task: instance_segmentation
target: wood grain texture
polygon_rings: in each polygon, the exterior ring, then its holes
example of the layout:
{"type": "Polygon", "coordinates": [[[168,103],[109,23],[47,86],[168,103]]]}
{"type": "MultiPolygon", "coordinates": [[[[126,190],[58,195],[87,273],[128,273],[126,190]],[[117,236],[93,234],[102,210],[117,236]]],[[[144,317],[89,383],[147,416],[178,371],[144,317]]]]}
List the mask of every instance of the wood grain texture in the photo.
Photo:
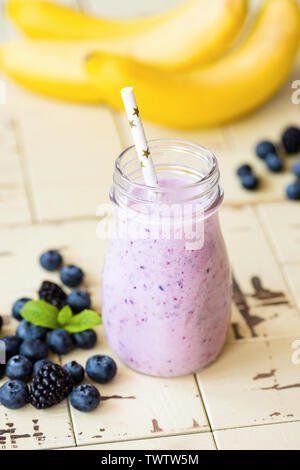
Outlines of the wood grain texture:
{"type": "Polygon", "coordinates": [[[74,450],[95,450],[99,451],[106,450],[116,451],[129,450],[216,450],[211,432],[202,432],[204,433],[199,433],[166,437],[144,439],[133,441],[129,441],[105,444],[101,444],[86,446],[81,446],[71,449],[74,450]]]}
{"type": "MultiPolygon", "coordinates": [[[[95,411],[85,414],[71,408],[71,412],[77,445],[82,445],[92,443],[101,443],[141,438],[208,431],[209,427],[193,375],[177,378],[167,379],[147,376],[136,373],[121,363],[108,347],[101,327],[97,327],[98,345],[91,351],[84,351],[76,350],[63,357],[64,363],[74,359],[84,366],[88,358],[94,354],[108,354],[116,360],[118,367],[118,373],[110,383],[97,386],[104,399],[95,411]]],[[[84,381],[89,383],[87,376],[84,381]]]]}
{"type": "Polygon", "coordinates": [[[220,431],[216,431],[214,434],[218,448],[221,450],[299,450],[300,448],[299,438],[300,426],[300,422],[291,422],[293,423],[274,424],[274,425],[250,427],[235,429],[231,429],[220,431]]]}
{"type": "Polygon", "coordinates": [[[298,398],[300,385],[299,376],[299,367],[292,362],[292,343],[299,338],[299,333],[297,337],[259,341],[254,341],[242,344],[227,344],[222,354],[214,364],[197,374],[197,378],[212,428],[214,430],[280,422],[300,421],[300,404],[298,398]]]}
{"type": "Polygon", "coordinates": [[[233,286],[233,307],[229,340],[238,340],[293,335],[295,331],[300,331],[300,316],[289,293],[286,282],[258,220],[253,209],[249,206],[235,209],[225,208],[221,209],[221,216],[223,229],[232,265],[234,281],[233,286]]]}
{"type": "Polygon", "coordinates": [[[29,223],[31,220],[30,208],[28,203],[21,165],[21,156],[19,152],[17,141],[13,125],[12,117],[6,113],[6,104],[0,104],[0,226],[18,223],[29,223]]]}
{"type": "Polygon", "coordinates": [[[273,244],[276,254],[281,263],[300,263],[300,207],[297,202],[287,201],[282,203],[263,205],[258,206],[258,212],[260,220],[273,244]]]}

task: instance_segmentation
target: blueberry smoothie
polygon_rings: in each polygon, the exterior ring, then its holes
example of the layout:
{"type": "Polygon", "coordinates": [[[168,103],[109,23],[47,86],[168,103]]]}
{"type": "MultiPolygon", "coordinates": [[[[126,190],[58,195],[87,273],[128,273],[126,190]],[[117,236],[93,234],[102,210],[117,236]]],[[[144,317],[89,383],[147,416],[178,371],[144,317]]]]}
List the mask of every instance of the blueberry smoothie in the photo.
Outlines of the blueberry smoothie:
{"type": "MultiPolygon", "coordinates": [[[[176,376],[194,372],[212,362],[219,354],[224,344],[229,323],[231,307],[231,278],[228,258],[220,228],[217,210],[222,199],[217,191],[214,198],[207,190],[201,200],[204,207],[202,221],[203,241],[198,249],[187,249],[187,237],[164,239],[160,236],[141,239],[129,236],[120,238],[114,237],[110,240],[103,269],[102,284],[102,314],[105,334],[111,347],[126,364],[137,371],[158,376],[176,376]]],[[[175,188],[171,193],[167,192],[160,195],[160,202],[186,201],[187,193],[193,201],[195,194],[202,195],[203,187],[199,188],[197,182],[186,190],[180,189],[196,178],[180,170],[174,175],[159,177],[159,187],[164,188],[175,188]]],[[[132,223],[149,232],[149,226],[137,218],[132,223]]],[[[218,183],[214,184],[210,181],[207,187],[213,186],[216,192],[218,183]]],[[[134,188],[132,194],[139,195],[140,188],[134,188]]],[[[195,219],[191,218],[191,225],[195,225],[195,219]]]]}

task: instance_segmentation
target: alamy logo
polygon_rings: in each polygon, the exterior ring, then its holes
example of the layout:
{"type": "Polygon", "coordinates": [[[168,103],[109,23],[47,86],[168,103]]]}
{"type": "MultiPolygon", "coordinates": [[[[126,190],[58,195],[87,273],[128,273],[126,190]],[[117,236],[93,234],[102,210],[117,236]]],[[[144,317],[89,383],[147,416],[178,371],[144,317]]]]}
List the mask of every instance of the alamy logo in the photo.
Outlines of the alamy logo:
{"type": "Polygon", "coordinates": [[[292,363],[295,365],[299,365],[300,363],[300,340],[296,340],[292,343],[291,348],[295,350],[292,354],[291,359],[292,363]]]}
{"type": "Polygon", "coordinates": [[[6,104],[6,85],[4,81],[2,80],[0,80],[0,105],[2,104],[6,104]]]}
{"type": "Polygon", "coordinates": [[[296,89],[295,90],[292,94],[292,103],[297,105],[300,104],[300,80],[294,80],[291,86],[292,89],[296,89]]]}
{"type": "Polygon", "coordinates": [[[6,362],[6,351],[5,344],[4,342],[0,340],[0,364],[5,364],[6,362]]]}

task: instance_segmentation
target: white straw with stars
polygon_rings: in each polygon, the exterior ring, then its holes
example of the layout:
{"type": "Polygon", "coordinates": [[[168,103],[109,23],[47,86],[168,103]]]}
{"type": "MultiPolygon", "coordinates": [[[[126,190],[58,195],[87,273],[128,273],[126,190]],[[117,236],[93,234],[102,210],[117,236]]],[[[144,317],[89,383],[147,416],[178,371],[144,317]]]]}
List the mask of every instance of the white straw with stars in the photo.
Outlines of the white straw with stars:
{"type": "Polygon", "coordinates": [[[138,157],[143,173],[145,184],[152,187],[158,186],[158,182],[150,152],[147,142],[144,129],[132,87],[126,87],[121,90],[121,94],[127,116],[131,130],[138,157]]]}

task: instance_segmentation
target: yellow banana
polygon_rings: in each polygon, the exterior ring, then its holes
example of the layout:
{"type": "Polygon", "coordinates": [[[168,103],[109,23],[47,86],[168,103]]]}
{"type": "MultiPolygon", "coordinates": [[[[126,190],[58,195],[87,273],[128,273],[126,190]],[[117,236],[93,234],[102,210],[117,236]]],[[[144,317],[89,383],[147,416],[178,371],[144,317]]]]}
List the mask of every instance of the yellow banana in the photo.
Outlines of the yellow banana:
{"type": "Polygon", "coordinates": [[[28,36],[32,38],[53,39],[95,39],[112,37],[144,31],[156,25],[175,14],[179,13],[183,7],[183,5],[169,12],[148,17],[126,20],[121,20],[107,19],[91,16],[49,1],[37,0],[8,0],[6,6],[6,11],[16,26],[28,36]]]}
{"type": "Polygon", "coordinates": [[[238,34],[244,22],[247,12],[248,0],[194,0],[190,0],[171,11],[162,15],[154,17],[123,21],[104,20],[99,18],[94,18],[50,3],[30,0],[10,0],[7,7],[9,15],[17,26],[32,38],[63,39],[99,39],[98,50],[104,52],[122,55],[152,66],[170,70],[188,67],[195,64],[203,64],[211,61],[222,55],[226,51],[238,34]]]}
{"type": "Polygon", "coordinates": [[[22,85],[36,92],[51,97],[64,100],[86,103],[95,103],[103,100],[103,96],[101,90],[92,83],[87,74],[84,65],[84,60],[93,45],[92,43],[87,44],[75,43],[72,42],[66,43],[48,41],[20,40],[5,43],[0,49],[0,71],[2,71],[8,76],[22,85]]]}
{"type": "Polygon", "coordinates": [[[190,72],[169,74],[123,58],[96,53],[87,61],[87,69],[101,89],[107,103],[119,110],[123,108],[120,96],[120,90],[123,86],[132,85],[141,106],[142,117],[160,124],[180,128],[195,128],[220,124],[238,117],[256,108],[268,99],[280,86],[288,74],[294,62],[298,47],[300,34],[300,13],[296,0],[266,0],[248,37],[240,47],[217,62],[196,71],[190,72]]]}

